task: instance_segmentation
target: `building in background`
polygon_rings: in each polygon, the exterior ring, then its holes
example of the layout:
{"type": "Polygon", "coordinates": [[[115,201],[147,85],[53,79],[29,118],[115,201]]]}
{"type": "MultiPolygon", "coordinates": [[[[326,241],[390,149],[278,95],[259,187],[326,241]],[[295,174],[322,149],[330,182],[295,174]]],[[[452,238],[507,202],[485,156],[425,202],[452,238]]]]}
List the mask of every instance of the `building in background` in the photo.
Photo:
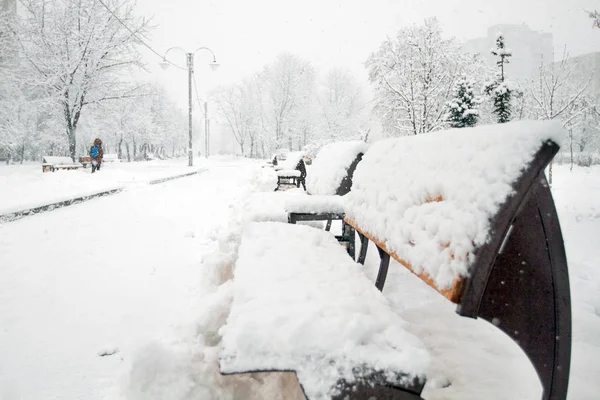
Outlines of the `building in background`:
{"type": "Polygon", "coordinates": [[[498,33],[502,33],[504,37],[507,48],[511,50],[513,55],[505,70],[509,79],[521,81],[532,76],[532,75],[539,67],[543,57],[544,63],[550,63],[554,61],[553,48],[553,37],[551,33],[539,32],[533,31],[526,24],[518,25],[510,25],[497,25],[493,26],[488,29],[487,37],[470,40],[464,43],[464,49],[469,52],[475,54],[480,54],[482,58],[488,62],[490,66],[495,66],[496,59],[491,53],[491,49],[495,48],[495,43],[498,33]]]}

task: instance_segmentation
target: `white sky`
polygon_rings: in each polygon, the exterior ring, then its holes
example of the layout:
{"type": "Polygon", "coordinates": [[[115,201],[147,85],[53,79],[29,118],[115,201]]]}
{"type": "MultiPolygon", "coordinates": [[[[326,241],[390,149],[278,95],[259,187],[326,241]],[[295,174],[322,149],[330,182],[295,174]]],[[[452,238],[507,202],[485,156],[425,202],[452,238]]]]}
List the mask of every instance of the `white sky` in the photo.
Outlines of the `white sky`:
{"type": "MultiPolygon", "coordinates": [[[[160,53],[173,46],[181,46],[189,52],[202,45],[213,49],[222,68],[213,74],[205,65],[211,60],[210,53],[200,52],[195,58],[197,81],[202,92],[216,85],[233,81],[259,70],[280,52],[287,51],[307,59],[321,72],[333,66],[345,66],[355,72],[359,78],[366,81],[366,73],[362,65],[371,52],[376,50],[386,35],[393,36],[402,25],[422,22],[425,17],[435,16],[439,19],[446,35],[463,40],[486,36],[488,27],[502,23],[526,24],[533,30],[552,32],[555,48],[560,50],[565,43],[571,56],[600,50],[600,30],[594,30],[584,10],[600,9],[600,0],[505,0],[501,1],[473,0],[366,0],[306,0],[300,1],[268,0],[138,0],[137,13],[146,17],[152,17],[156,28],[147,42],[160,53]]],[[[164,72],[157,66],[158,57],[149,52],[146,60],[152,72],[150,79],[157,79],[168,85],[182,107],[187,105],[187,73],[172,68],[164,72]]],[[[185,66],[184,54],[170,52],[169,59],[185,66]]]]}

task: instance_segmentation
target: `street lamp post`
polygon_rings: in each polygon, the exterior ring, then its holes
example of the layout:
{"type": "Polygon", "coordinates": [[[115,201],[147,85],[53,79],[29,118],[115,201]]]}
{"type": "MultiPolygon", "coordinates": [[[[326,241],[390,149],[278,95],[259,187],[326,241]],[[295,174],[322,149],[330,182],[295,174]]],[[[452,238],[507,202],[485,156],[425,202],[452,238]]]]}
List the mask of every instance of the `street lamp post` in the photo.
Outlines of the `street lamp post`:
{"type": "Polygon", "coordinates": [[[189,131],[188,154],[188,165],[193,167],[193,144],[192,140],[193,138],[192,131],[192,83],[194,63],[193,63],[195,54],[201,50],[207,50],[213,55],[213,61],[209,64],[214,72],[219,66],[216,60],[216,56],[212,50],[206,47],[200,47],[191,53],[187,52],[179,47],[172,47],[165,52],[161,66],[165,69],[170,65],[166,58],[168,53],[172,50],[178,50],[183,52],[186,56],[188,76],[188,89],[189,117],[188,123],[189,131]]]}

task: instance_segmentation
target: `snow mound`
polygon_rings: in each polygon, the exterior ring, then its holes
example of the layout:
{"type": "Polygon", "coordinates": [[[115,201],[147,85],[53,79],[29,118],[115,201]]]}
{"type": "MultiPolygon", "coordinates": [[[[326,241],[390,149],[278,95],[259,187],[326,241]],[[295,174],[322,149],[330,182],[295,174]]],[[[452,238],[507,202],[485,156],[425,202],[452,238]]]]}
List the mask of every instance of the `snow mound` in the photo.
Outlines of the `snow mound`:
{"type": "Polygon", "coordinates": [[[287,212],[294,213],[344,213],[344,197],[332,195],[328,196],[314,196],[308,195],[302,196],[299,195],[295,196],[289,196],[285,202],[285,208],[287,212]]]}
{"type": "Polygon", "coordinates": [[[366,143],[362,141],[349,141],[332,143],[325,146],[320,150],[311,167],[306,179],[307,192],[312,195],[335,195],[338,188],[348,173],[348,169],[352,163],[360,153],[365,153],[368,147],[366,143]]]}
{"type": "Polygon", "coordinates": [[[551,140],[559,144],[565,135],[559,123],[544,121],[525,121],[498,125],[448,130],[416,136],[383,140],[372,145],[357,168],[352,189],[347,197],[346,212],[360,227],[386,244],[388,249],[410,264],[416,273],[428,273],[440,289],[448,289],[456,278],[466,276],[474,258],[474,251],[488,240],[489,221],[512,192],[512,185],[544,142],[551,140]]]}
{"type": "Polygon", "coordinates": [[[221,372],[228,373],[262,370],[295,370],[308,399],[328,398],[337,393],[336,385],[341,378],[352,383],[373,369],[381,371],[389,378],[403,372],[411,377],[424,376],[429,360],[429,355],[419,340],[405,331],[406,324],[390,307],[389,303],[364,274],[361,266],[353,261],[330,233],[303,226],[296,226],[273,222],[246,224],[235,268],[235,279],[233,283],[233,303],[226,325],[218,332],[222,335],[221,372]]]}

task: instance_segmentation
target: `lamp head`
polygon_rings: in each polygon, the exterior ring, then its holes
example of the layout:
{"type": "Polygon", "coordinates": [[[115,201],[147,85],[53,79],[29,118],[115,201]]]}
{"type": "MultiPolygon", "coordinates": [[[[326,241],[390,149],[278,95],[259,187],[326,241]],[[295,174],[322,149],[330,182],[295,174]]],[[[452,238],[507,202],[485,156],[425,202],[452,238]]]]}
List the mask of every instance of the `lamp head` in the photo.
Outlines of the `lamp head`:
{"type": "Polygon", "coordinates": [[[216,62],[216,59],[213,59],[213,62],[209,63],[210,66],[213,72],[216,72],[218,69],[220,65],[220,64],[216,62]]]}
{"type": "Polygon", "coordinates": [[[170,64],[166,61],[167,60],[163,58],[163,61],[159,63],[159,64],[163,70],[164,71],[166,71],[168,69],[169,65],[170,64]]]}

